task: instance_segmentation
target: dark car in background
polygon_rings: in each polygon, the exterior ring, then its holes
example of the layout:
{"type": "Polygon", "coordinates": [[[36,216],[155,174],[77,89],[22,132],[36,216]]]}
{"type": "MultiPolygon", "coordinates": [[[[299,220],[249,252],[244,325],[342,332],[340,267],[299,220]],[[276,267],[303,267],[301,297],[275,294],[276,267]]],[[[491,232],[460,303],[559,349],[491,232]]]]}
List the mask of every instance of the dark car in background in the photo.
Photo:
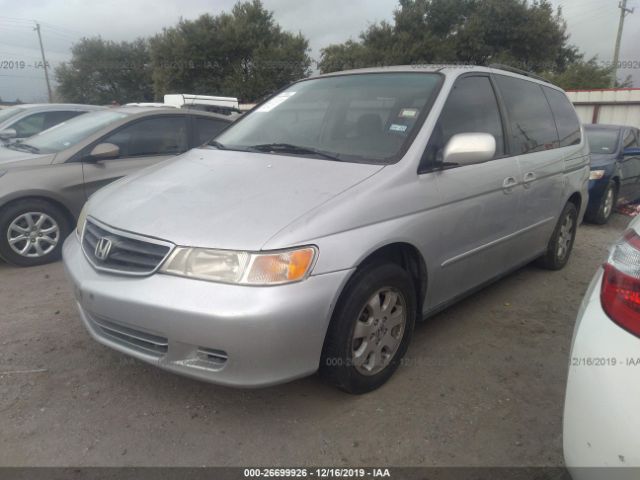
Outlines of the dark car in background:
{"type": "Polygon", "coordinates": [[[591,223],[602,224],[606,223],[610,217],[617,203],[629,203],[637,201],[640,197],[640,133],[638,129],[633,127],[617,125],[590,124],[584,126],[586,135],[590,145],[591,153],[591,168],[589,186],[589,201],[585,219],[591,223]]]}
{"type": "Polygon", "coordinates": [[[231,123],[230,117],[206,112],[168,108],[120,107],[95,111],[70,120],[23,141],[9,144],[0,149],[0,257],[13,264],[24,266],[43,264],[58,259],[64,239],[72,229],[76,219],[87,198],[101,187],[120,178],[206,143],[231,123]]]}
{"type": "Polygon", "coordinates": [[[30,137],[50,128],[58,124],[85,113],[106,108],[92,105],[74,104],[23,104],[0,110],[0,142],[5,143],[30,137]]]}

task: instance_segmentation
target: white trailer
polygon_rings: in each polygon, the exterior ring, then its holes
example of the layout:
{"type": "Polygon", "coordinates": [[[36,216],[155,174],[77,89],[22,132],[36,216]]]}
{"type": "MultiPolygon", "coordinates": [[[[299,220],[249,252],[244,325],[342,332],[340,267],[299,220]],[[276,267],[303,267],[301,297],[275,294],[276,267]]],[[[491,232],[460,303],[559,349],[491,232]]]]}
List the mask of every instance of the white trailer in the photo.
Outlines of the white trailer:
{"type": "Polygon", "coordinates": [[[178,108],[207,107],[216,107],[237,111],[239,106],[237,98],[233,97],[210,96],[189,94],[166,94],[164,97],[164,104],[174,106],[178,108]]]}

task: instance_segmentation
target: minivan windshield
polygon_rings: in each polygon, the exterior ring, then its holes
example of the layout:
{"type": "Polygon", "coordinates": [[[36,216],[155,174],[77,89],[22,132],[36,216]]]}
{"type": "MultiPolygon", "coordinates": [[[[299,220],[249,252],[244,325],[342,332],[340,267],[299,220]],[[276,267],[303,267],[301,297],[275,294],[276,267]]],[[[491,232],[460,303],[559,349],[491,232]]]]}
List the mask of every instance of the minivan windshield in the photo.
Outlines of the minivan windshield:
{"type": "Polygon", "coordinates": [[[212,145],[222,148],[310,156],[321,159],[373,163],[390,163],[396,160],[424,119],[430,107],[430,100],[440,86],[442,75],[435,73],[407,72],[342,75],[305,80],[292,85],[259,106],[216,138],[212,145]]]}
{"type": "Polygon", "coordinates": [[[610,129],[585,129],[586,135],[589,142],[591,153],[598,154],[611,154],[616,152],[618,140],[619,132],[618,130],[610,129]]]}
{"type": "Polygon", "coordinates": [[[24,141],[13,145],[9,145],[9,148],[29,150],[34,153],[56,153],[76,145],[87,137],[108,125],[121,119],[127,116],[127,114],[114,111],[97,111],[82,115],[61,123],[51,128],[31,137],[24,141]]]}

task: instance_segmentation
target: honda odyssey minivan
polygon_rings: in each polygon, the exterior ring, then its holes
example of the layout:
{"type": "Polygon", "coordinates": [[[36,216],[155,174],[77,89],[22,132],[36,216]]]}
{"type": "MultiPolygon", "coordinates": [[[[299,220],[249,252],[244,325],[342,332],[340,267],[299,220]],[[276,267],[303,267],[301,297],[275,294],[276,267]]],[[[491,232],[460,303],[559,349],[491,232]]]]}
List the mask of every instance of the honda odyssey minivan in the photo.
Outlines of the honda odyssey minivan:
{"type": "Polygon", "coordinates": [[[63,256],[83,323],[97,342],[168,370],[223,385],[252,387],[276,384],[319,372],[333,384],[351,393],[363,393],[381,386],[396,371],[410,341],[415,323],[531,260],[553,271],[566,265],[587,202],[589,151],[576,113],[562,90],[543,80],[504,69],[476,67],[408,66],[346,71],[298,81],[267,99],[205,146],[122,179],[93,194],[81,213],[76,232],[64,243],[63,256]]]}

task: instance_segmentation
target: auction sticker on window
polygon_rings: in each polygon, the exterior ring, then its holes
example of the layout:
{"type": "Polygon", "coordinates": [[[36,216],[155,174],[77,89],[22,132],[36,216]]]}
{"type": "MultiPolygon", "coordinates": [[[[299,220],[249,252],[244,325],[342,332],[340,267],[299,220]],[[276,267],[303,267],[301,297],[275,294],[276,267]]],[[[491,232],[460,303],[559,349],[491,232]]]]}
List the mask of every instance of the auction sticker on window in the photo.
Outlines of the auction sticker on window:
{"type": "Polygon", "coordinates": [[[404,132],[408,129],[407,125],[393,124],[391,124],[389,128],[390,131],[399,132],[404,132]]]}
{"type": "Polygon", "coordinates": [[[419,110],[416,108],[402,108],[399,113],[399,117],[404,118],[416,118],[418,114],[419,110]]]}
{"type": "Polygon", "coordinates": [[[267,112],[271,111],[271,110],[284,102],[288,99],[292,97],[297,92],[284,92],[277,95],[273,98],[268,101],[256,110],[258,112],[267,112]]]}

